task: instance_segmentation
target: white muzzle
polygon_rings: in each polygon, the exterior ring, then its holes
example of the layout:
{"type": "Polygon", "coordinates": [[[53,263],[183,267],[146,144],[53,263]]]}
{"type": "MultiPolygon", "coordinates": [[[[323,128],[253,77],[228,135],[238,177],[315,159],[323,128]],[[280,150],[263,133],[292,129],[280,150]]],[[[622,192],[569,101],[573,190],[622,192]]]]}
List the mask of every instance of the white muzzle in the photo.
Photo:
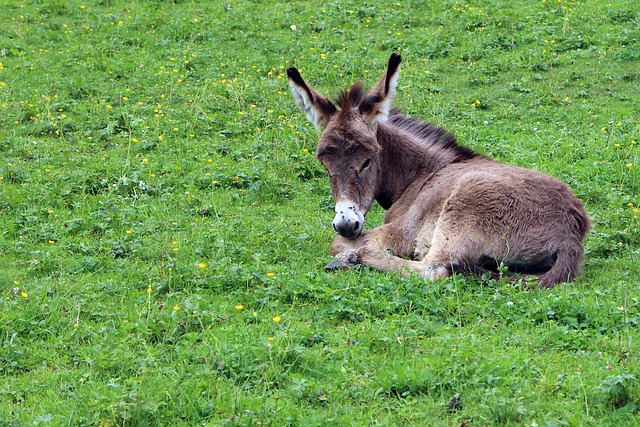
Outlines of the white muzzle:
{"type": "Polygon", "coordinates": [[[335,204],[335,209],[336,215],[333,221],[333,227],[337,233],[346,238],[353,239],[357,237],[361,234],[364,223],[364,215],[355,203],[348,201],[341,201],[335,204]]]}

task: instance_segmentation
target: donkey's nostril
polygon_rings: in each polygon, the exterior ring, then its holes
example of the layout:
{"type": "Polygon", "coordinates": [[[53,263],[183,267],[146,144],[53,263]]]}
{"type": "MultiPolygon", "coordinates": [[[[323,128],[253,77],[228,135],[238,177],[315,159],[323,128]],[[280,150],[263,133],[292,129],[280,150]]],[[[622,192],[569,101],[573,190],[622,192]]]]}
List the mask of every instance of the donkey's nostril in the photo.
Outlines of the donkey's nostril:
{"type": "Polygon", "coordinates": [[[359,221],[356,221],[354,225],[354,230],[358,230],[360,225],[359,221]]]}

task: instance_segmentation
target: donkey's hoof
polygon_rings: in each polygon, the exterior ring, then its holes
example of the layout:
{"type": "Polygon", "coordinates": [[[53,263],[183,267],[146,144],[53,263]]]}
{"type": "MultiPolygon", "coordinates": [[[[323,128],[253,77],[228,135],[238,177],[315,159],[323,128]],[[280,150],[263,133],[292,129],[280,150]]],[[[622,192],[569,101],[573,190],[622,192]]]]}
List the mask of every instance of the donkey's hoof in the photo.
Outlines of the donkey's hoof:
{"type": "Polygon", "coordinates": [[[356,253],[346,252],[348,253],[342,253],[335,256],[332,261],[325,266],[325,271],[329,271],[344,270],[358,267],[359,263],[360,265],[359,259],[356,253]]]}
{"type": "Polygon", "coordinates": [[[334,257],[325,267],[325,271],[329,272],[332,271],[341,270],[345,270],[351,268],[352,266],[346,263],[341,259],[337,257],[334,257]]]}
{"type": "Polygon", "coordinates": [[[427,264],[424,268],[422,275],[425,279],[432,282],[441,279],[451,276],[451,271],[447,265],[443,263],[438,263],[436,264],[427,264]]]}

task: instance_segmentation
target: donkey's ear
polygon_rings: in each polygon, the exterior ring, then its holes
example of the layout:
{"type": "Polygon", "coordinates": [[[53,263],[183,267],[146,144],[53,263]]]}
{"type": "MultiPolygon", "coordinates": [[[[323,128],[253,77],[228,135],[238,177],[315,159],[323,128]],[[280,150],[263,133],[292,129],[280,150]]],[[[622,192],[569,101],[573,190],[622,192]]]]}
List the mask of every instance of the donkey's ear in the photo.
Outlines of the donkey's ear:
{"type": "Polygon", "coordinates": [[[291,89],[297,104],[305,113],[308,119],[318,130],[322,130],[327,124],[332,115],[337,112],[337,108],[324,96],[307,85],[296,68],[289,68],[287,72],[291,89]]]}
{"type": "Polygon", "coordinates": [[[386,72],[371,91],[364,102],[360,105],[360,111],[368,117],[370,124],[375,125],[376,123],[386,121],[392,108],[393,102],[400,73],[401,56],[397,53],[393,53],[389,60],[386,72]]]}

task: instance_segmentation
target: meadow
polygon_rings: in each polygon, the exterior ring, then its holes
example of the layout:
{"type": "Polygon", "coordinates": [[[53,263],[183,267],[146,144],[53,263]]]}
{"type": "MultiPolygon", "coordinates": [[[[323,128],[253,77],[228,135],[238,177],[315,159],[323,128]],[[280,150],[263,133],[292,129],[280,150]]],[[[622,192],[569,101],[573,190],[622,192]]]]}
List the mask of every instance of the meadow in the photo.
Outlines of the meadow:
{"type": "MultiPolygon", "coordinates": [[[[409,1],[385,2],[349,1],[17,0],[0,7],[0,426],[637,426],[640,420],[640,12],[637,0],[409,1]],[[584,203],[594,225],[586,241],[583,273],[576,281],[547,290],[527,290],[508,282],[458,276],[434,283],[365,269],[326,273],[334,214],[328,179],[313,154],[319,135],[297,108],[287,85],[286,69],[294,65],[317,89],[331,95],[359,80],[371,86],[383,72],[391,52],[404,56],[396,103],[406,113],[451,129],[465,146],[505,162],[540,170],[566,181],[584,203]]],[[[367,215],[368,228],[380,224],[385,213],[377,206],[367,215]]]]}

